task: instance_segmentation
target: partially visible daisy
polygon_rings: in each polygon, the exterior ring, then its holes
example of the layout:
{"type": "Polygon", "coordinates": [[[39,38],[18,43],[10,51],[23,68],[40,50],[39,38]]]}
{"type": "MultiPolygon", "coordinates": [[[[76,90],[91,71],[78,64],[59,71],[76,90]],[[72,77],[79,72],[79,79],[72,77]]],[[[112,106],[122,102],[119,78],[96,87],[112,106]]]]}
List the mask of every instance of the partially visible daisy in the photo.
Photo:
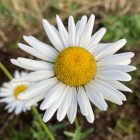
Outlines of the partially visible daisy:
{"type": "MultiPolygon", "coordinates": [[[[29,82],[22,82],[14,83],[10,82],[6,82],[2,85],[4,86],[0,89],[0,102],[3,102],[7,104],[5,108],[10,114],[13,110],[17,116],[19,114],[22,112],[27,112],[25,111],[30,110],[31,106],[26,106],[26,104],[30,101],[28,100],[20,100],[16,97],[24,91],[26,91],[29,87],[30,86],[33,84],[29,82]]],[[[20,73],[17,71],[15,71],[14,76],[14,78],[21,78],[19,77],[24,76],[28,74],[26,72],[22,72],[20,73]]]]}
{"type": "Polygon", "coordinates": [[[79,104],[81,112],[86,118],[88,122],[92,123],[94,120],[94,114],[91,106],[91,102],[101,110],[106,111],[108,106],[105,100],[113,102],[121,106],[126,99],[125,95],[120,91],[124,91],[133,92],[119,81],[127,81],[131,80],[131,76],[127,73],[136,69],[134,66],[130,66],[131,59],[135,54],[131,52],[116,54],[114,54],[126,44],[126,40],[122,39],[116,42],[112,43],[99,43],[106,31],[106,29],[102,28],[93,35],[92,34],[93,27],[95,18],[93,14],[87,20],[87,16],[82,16],[82,18],[75,24],[74,20],[72,16],[69,17],[68,22],[68,31],[67,31],[58,15],[56,18],[58,29],[57,29],[46,20],[43,20],[43,25],[47,34],[47,35],[53,46],[48,45],[38,40],[32,36],[24,36],[24,40],[31,46],[19,43],[19,47],[23,50],[42,60],[34,60],[23,58],[11,59],[12,63],[25,69],[33,71],[29,74],[21,78],[17,78],[12,82],[16,82],[29,81],[35,82],[37,83],[17,97],[24,100],[31,99],[37,96],[41,98],[45,98],[43,102],[40,107],[42,110],[46,110],[43,120],[46,122],[50,120],[57,110],[57,120],[62,121],[67,114],[70,123],[74,123],[73,122],[77,113],[77,108],[79,104]]]}

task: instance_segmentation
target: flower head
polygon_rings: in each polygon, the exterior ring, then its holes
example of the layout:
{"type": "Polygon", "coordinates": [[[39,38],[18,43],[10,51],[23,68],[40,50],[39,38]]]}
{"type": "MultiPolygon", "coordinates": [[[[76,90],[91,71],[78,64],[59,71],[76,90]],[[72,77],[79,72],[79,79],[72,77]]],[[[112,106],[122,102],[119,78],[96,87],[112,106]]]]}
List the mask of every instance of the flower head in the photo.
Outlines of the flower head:
{"type": "Polygon", "coordinates": [[[42,42],[31,36],[24,36],[24,40],[31,46],[19,43],[19,47],[23,50],[42,60],[34,60],[23,58],[11,59],[12,63],[25,69],[33,71],[29,74],[21,78],[14,79],[14,82],[19,81],[33,81],[37,83],[17,97],[23,99],[30,99],[37,96],[41,99],[45,98],[40,107],[42,110],[46,110],[43,120],[46,122],[50,120],[54,113],[57,111],[57,118],[60,122],[67,115],[70,122],[73,123],[75,117],[77,112],[77,108],[79,104],[81,112],[91,124],[94,120],[94,114],[91,106],[91,102],[101,110],[106,111],[108,106],[105,100],[108,100],[117,104],[121,105],[126,99],[125,95],[120,91],[124,91],[133,92],[119,81],[127,81],[131,80],[131,76],[127,73],[136,69],[135,67],[129,65],[134,54],[131,52],[116,54],[114,54],[126,44],[126,40],[122,39],[116,42],[112,43],[99,43],[106,31],[105,27],[100,29],[92,36],[92,32],[95,18],[93,14],[87,20],[87,16],[82,16],[80,20],[75,24],[73,17],[71,15],[68,19],[68,31],[67,31],[58,15],[56,18],[58,29],[57,29],[46,20],[43,20],[43,25],[47,34],[47,35],[53,46],[48,45],[42,42]]]}
{"type": "MultiPolygon", "coordinates": [[[[28,100],[19,100],[18,97],[22,92],[26,91],[29,87],[29,86],[33,85],[29,82],[22,82],[14,83],[10,82],[6,82],[2,85],[4,86],[0,89],[0,98],[1,96],[0,102],[3,102],[7,104],[5,108],[6,109],[7,109],[9,113],[13,111],[14,111],[16,115],[20,114],[22,112],[27,112],[25,111],[30,110],[30,106],[26,106],[26,102],[27,103],[30,101],[28,100]]],[[[20,73],[17,71],[15,71],[14,76],[14,78],[21,78],[19,77],[24,76],[28,74],[26,72],[22,72],[20,73]]]]}

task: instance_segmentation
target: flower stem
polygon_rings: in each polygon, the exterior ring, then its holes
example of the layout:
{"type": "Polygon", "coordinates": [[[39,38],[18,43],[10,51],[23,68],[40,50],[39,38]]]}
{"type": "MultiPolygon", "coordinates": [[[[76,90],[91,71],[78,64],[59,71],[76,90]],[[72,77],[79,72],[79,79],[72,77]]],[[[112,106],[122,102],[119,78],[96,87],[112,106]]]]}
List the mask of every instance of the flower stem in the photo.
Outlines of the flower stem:
{"type": "Polygon", "coordinates": [[[36,116],[38,120],[42,126],[45,131],[48,135],[50,139],[51,140],[55,140],[55,139],[53,135],[50,131],[46,124],[44,123],[38,111],[35,106],[32,106],[32,110],[33,112],[36,116]]]}
{"type": "Polygon", "coordinates": [[[76,117],[74,121],[76,128],[79,128],[79,125],[77,117],[76,117]]]}
{"type": "Polygon", "coordinates": [[[13,78],[13,77],[6,67],[0,62],[0,67],[1,69],[9,79],[10,80],[14,79],[13,78]]]}

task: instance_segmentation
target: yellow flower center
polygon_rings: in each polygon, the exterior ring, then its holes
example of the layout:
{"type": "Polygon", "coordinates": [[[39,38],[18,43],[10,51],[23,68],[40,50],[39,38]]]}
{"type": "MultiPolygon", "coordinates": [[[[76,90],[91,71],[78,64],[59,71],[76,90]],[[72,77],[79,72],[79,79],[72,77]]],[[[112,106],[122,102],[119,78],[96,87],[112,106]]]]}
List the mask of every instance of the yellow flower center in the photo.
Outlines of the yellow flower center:
{"type": "Polygon", "coordinates": [[[16,87],[14,91],[14,96],[17,98],[20,93],[28,89],[28,86],[26,85],[20,85],[16,87]]]}
{"type": "Polygon", "coordinates": [[[93,55],[88,51],[84,48],[79,47],[75,46],[71,46],[63,50],[58,56],[56,60],[55,67],[55,71],[56,75],[59,80],[67,85],[74,86],[79,86],[87,84],[88,82],[94,78],[96,71],[96,61],[93,55]]]}

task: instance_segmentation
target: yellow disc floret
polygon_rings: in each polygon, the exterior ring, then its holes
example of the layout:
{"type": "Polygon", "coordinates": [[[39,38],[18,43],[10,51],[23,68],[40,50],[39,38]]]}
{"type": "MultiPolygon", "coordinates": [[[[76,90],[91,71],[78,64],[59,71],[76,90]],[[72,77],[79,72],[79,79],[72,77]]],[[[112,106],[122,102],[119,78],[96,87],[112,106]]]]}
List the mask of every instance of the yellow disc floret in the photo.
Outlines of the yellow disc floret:
{"type": "Polygon", "coordinates": [[[20,93],[28,89],[28,86],[26,85],[20,85],[16,87],[14,91],[14,96],[17,98],[20,93]]]}
{"type": "Polygon", "coordinates": [[[93,55],[88,51],[84,48],[73,46],[72,46],[63,50],[58,56],[56,60],[55,67],[55,71],[56,75],[59,80],[67,85],[74,86],[79,86],[87,84],[90,80],[94,78],[96,71],[96,61],[93,55]]]}

